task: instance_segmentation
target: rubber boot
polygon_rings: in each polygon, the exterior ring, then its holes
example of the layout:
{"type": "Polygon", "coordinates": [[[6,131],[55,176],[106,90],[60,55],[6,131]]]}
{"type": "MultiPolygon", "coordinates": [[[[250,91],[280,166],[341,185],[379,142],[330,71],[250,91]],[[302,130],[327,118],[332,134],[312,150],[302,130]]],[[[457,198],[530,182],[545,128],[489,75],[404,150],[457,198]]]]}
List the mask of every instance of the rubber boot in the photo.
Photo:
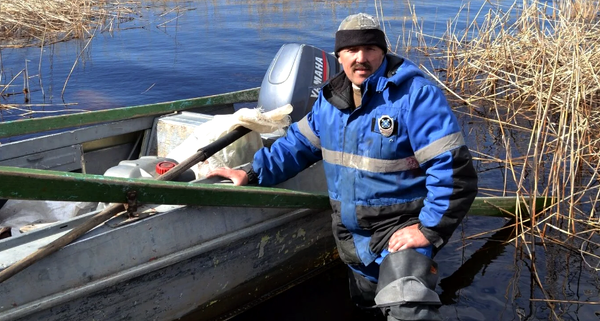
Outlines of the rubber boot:
{"type": "Polygon", "coordinates": [[[375,300],[376,306],[380,307],[389,321],[404,320],[428,320],[432,321],[443,320],[438,310],[441,303],[435,289],[438,280],[437,265],[431,258],[416,252],[413,248],[392,253],[386,256],[381,265],[375,300]]]}
{"type": "Polygon", "coordinates": [[[348,267],[349,288],[350,296],[353,302],[360,313],[365,315],[370,319],[379,318],[383,317],[381,310],[374,306],[375,302],[374,300],[376,293],[377,284],[369,280],[365,277],[348,267]]]}

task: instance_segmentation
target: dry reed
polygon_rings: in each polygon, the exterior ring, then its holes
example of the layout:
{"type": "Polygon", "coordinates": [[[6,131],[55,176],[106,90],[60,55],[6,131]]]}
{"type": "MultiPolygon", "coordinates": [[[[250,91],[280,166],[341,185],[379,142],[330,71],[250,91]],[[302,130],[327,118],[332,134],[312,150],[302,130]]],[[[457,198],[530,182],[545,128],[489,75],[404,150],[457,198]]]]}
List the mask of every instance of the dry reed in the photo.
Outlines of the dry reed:
{"type": "Polygon", "coordinates": [[[96,28],[112,28],[114,23],[132,19],[128,16],[133,13],[132,7],[137,4],[129,1],[121,2],[117,0],[1,0],[0,4],[0,47],[15,47],[36,46],[74,39],[82,39],[90,37],[96,28]]]}
{"type": "MultiPolygon", "coordinates": [[[[599,6],[597,2],[578,0],[553,2],[557,7],[551,7],[545,1],[517,1],[511,6],[480,10],[464,29],[459,30],[457,21],[449,21],[446,33],[435,47],[420,43],[429,54],[437,56],[442,63],[441,73],[429,73],[457,99],[471,117],[481,119],[489,131],[486,149],[476,147],[473,151],[482,166],[503,168],[504,189],[498,192],[504,195],[517,195],[520,203],[533,204],[529,197],[548,197],[556,202],[542,211],[528,215],[517,213],[517,224],[520,232],[514,241],[535,263],[535,243],[554,243],[577,251],[591,271],[600,271],[599,205],[600,201],[600,52],[597,45],[600,38],[599,6]],[[490,155],[490,145],[495,145],[496,154],[490,155]]],[[[551,308],[553,303],[548,296],[538,275],[534,273],[539,287],[551,308]]]]}
{"type": "Polygon", "coordinates": [[[489,11],[481,25],[472,24],[459,38],[454,31],[446,35],[447,54],[445,56],[447,69],[444,84],[481,116],[493,119],[498,126],[505,152],[503,161],[510,170],[519,196],[546,196],[556,198],[559,202],[552,211],[542,214],[552,216],[552,220],[533,217],[530,228],[539,232],[554,224],[562,225],[565,233],[578,233],[577,223],[595,223],[598,217],[595,211],[600,187],[597,175],[600,164],[600,79],[599,71],[600,55],[596,42],[600,35],[600,27],[597,19],[599,11],[598,4],[584,1],[559,2],[560,7],[553,7],[534,1],[530,3],[523,2],[521,7],[512,6],[506,10],[489,11]],[[465,41],[468,32],[477,35],[465,41]]]}

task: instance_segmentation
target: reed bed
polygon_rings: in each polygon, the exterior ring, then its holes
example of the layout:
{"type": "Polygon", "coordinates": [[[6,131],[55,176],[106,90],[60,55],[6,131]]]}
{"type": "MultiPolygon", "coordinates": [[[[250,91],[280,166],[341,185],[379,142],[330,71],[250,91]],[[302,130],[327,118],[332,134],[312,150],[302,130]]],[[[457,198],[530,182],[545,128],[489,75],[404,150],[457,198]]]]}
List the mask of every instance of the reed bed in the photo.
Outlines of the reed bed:
{"type": "MultiPolygon", "coordinates": [[[[513,192],[520,196],[543,196],[555,198],[559,202],[550,209],[532,218],[530,228],[541,235],[550,227],[570,236],[579,235],[578,224],[595,224],[598,220],[597,207],[600,193],[598,177],[600,162],[600,54],[597,41],[600,37],[599,12],[598,4],[586,1],[560,2],[557,8],[534,1],[521,3],[521,7],[512,6],[506,10],[490,10],[479,27],[473,23],[459,39],[452,27],[446,37],[446,73],[443,84],[471,108],[472,115],[495,121],[503,147],[503,161],[516,188],[513,192]],[[477,35],[467,40],[468,34],[477,35]]],[[[487,159],[498,163],[498,155],[479,155],[487,159]]]]}
{"type": "MultiPolygon", "coordinates": [[[[544,284],[535,271],[536,246],[558,245],[580,255],[588,270],[595,272],[600,271],[600,217],[598,213],[600,201],[600,53],[598,40],[600,36],[600,10],[597,2],[579,0],[554,2],[554,8],[544,1],[517,1],[511,6],[492,6],[488,3],[478,11],[466,26],[459,29],[457,21],[448,22],[446,34],[433,45],[423,43],[420,49],[438,60],[436,72],[430,72],[451,94],[458,107],[457,111],[465,113],[476,121],[480,120],[487,132],[480,146],[471,146],[481,173],[491,169],[502,169],[504,184],[503,190],[491,190],[482,185],[479,191],[493,195],[516,195],[522,205],[528,207],[536,197],[547,197],[553,201],[545,210],[528,214],[524,211],[516,214],[518,235],[513,241],[531,261],[536,281],[548,305],[554,308],[561,300],[551,300],[544,288],[544,284]]],[[[552,309],[554,318],[561,319],[556,313],[557,309],[552,309]]]]}
{"type": "Polygon", "coordinates": [[[37,46],[74,39],[84,39],[90,37],[97,28],[112,29],[116,23],[131,19],[130,15],[134,12],[133,8],[140,3],[130,2],[132,1],[106,0],[3,0],[0,3],[0,47],[16,47],[37,46]]]}

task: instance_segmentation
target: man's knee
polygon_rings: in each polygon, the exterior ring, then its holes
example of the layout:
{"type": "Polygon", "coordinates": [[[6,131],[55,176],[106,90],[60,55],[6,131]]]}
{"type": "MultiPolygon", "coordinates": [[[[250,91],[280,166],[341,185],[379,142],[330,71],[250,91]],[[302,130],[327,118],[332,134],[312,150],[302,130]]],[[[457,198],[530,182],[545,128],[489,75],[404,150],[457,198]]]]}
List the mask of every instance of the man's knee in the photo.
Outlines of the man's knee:
{"type": "Polygon", "coordinates": [[[438,308],[441,304],[435,289],[438,280],[437,265],[432,259],[411,249],[390,253],[383,261],[381,265],[375,300],[376,305],[388,316],[388,320],[442,320],[438,308]]]}

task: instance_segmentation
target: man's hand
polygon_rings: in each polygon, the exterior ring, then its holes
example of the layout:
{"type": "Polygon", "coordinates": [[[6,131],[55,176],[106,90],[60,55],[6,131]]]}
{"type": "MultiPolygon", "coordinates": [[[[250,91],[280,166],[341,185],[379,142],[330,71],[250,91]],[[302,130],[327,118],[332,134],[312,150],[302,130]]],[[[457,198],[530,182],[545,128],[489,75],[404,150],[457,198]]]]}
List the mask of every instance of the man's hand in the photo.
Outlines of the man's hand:
{"type": "Polygon", "coordinates": [[[391,237],[389,241],[388,250],[390,252],[394,252],[410,248],[414,248],[425,247],[430,245],[430,243],[419,229],[418,224],[414,224],[401,229],[395,232],[391,237]]]}
{"type": "Polygon", "coordinates": [[[208,173],[207,178],[219,176],[230,179],[234,185],[238,186],[247,185],[248,183],[248,176],[244,170],[234,169],[224,167],[215,169],[208,173]]]}

